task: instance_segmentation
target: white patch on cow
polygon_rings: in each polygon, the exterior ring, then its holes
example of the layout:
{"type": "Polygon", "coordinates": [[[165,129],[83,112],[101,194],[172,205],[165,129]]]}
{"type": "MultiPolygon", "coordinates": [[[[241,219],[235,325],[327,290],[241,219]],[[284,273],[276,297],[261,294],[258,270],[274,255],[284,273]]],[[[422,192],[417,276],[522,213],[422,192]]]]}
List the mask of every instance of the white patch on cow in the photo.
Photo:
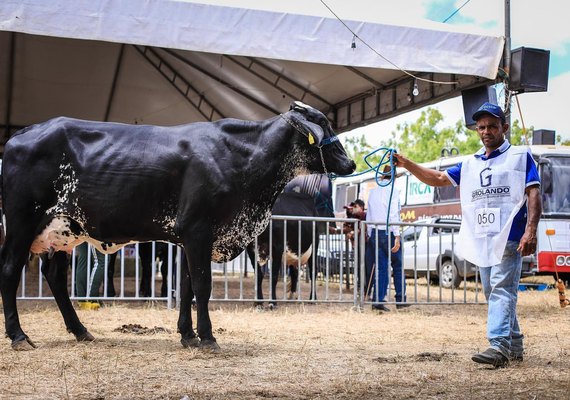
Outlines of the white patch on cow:
{"type": "Polygon", "coordinates": [[[64,251],[70,254],[74,247],[84,241],[81,236],[73,233],[70,228],[71,224],[71,219],[65,216],[61,216],[52,219],[48,225],[44,229],[34,240],[30,250],[32,253],[39,254],[50,251],[50,249],[54,249],[56,251],[64,251]]]}
{"type": "Polygon", "coordinates": [[[104,254],[112,254],[116,252],[122,248],[127,245],[137,243],[132,241],[125,243],[120,243],[120,244],[108,242],[101,242],[88,236],[84,236],[83,239],[96,248],[100,252],[104,254]]]}
{"type": "Polygon", "coordinates": [[[304,108],[309,109],[313,109],[313,107],[311,107],[311,106],[304,103],[300,101],[295,101],[295,105],[296,104],[304,108]]]}
{"type": "MultiPolygon", "coordinates": [[[[78,205],[78,197],[74,195],[78,188],[79,181],[71,164],[68,162],[66,163],[61,163],[59,167],[60,173],[53,183],[55,192],[57,196],[57,201],[55,205],[47,210],[46,211],[46,215],[54,217],[64,215],[69,215],[69,217],[77,222],[83,228],[86,224],[86,219],[84,214],[78,205]]],[[[63,154],[64,160],[65,158],[65,154],[63,154]]]]}
{"type": "MultiPolygon", "coordinates": [[[[282,256],[282,263],[285,263],[285,265],[294,266],[299,266],[299,258],[297,253],[293,252],[288,246],[282,256]]],[[[312,253],[312,244],[301,256],[300,265],[306,265],[312,253]]]]}
{"type": "Polygon", "coordinates": [[[106,242],[101,242],[85,234],[72,233],[71,227],[72,219],[66,216],[58,216],[53,218],[40,234],[34,239],[30,251],[35,254],[40,254],[52,251],[64,251],[71,254],[74,247],[86,241],[92,245],[100,252],[106,254],[110,254],[114,253],[126,245],[134,242],[123,243],[119,244],[106,242]]]}
{"type": "Polygon", "coordinates": [[[219,229],[215,234],[216,239],[213,246],[212,255],[212,261],[217,262],[222,262],[229,261],[229,256],[228,251],[236,247],[243,249],[251,242],[253,238],[263,232],[268,223],[271,216],[270,210],[263,210],[258,206],[254,204],[250,204],[243,207],[233,220],[231,224],[223,229],[219,229]]]}
{"type": "Polygon", "coordinates": [[[169,232],[169,233],[173,232],[174,227],[176,222],[176,217],[174,216],[169,215],[165,215],[160,217],[154,217],[152,221],[161,226],[164,232],[169,232]]]}

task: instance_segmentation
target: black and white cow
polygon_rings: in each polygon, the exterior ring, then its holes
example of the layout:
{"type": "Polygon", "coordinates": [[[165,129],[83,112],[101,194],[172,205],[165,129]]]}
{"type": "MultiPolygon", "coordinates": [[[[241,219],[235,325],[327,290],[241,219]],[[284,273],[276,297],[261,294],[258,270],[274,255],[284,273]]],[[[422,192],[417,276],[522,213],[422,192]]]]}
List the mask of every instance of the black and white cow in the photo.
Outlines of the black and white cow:
{"type": "MultiPolygon", "coordinates": [[[[329,178],[323,174],[311,174],[297,177],[287,184],[283,191],[278,197],[272,209],[272,215],[291,216],[286,222],[280,219],[273,220],[271,224],[258,236],[257,241],[249,244],[247,248],[247,252],[252,265],[257,266],[257,305],[262,306],[263,294],[262,284],[265,276],[265,267],[270,261],[271,273],[271,298],[270,307],[276,306],[276,290],[279,278],[281,267],[285,266],[283,274],[289,273],[289,298],[294,298],[297,291],[299,272],[299,265],[306,265],[309,276],[312,280],[312,268],[313,254],[317,254],[320,234],[325,233],[326,223],[322,222],[303,221],[295,220],[294,216],[309,217],[334,217],[332,201],[332,186],[329,178]]],[[[316,300],[316,292],[314,288],[314,281],[311,282],[309,299],[316,300]]]]}
{"type": "Polygon", "coordinates": [[[332,172],[343,175],[352,173],[356,165],[347,156],[325,116],[317,110],[300,102],[293,102],[288,112],[270,119],[256,122],[231,119],[167,127],[92,122],[60,117],[23,129],[10,138],[5,147],[2,172],[3,204],[6,223],[6,239],[0,253],[0,287],[3,303],[6,331],[14,349],[24,350],[36,347],[21,328],[17,310],[16,295],[22,269],[30,252],[48,255],[42,269],[69,331],[80,341],[95,340],[78,318],[67,292],[67,257],[72,248],[83,241],[91,242],[99,250],[109,254],[131,241],[167,241],[183,245],[189,266],[181,278],[182,293],[178,327],[183,345],[215,350],[219,348],[213,335],[208,306],[212,285],[210,261],[223,262],[236,257],[267,225],[273,203],[285,185],[296,175],[309,172],[332,172]],[[191,305],[195,294],[197,307],[197,337],[192,327],[191,305]]]}

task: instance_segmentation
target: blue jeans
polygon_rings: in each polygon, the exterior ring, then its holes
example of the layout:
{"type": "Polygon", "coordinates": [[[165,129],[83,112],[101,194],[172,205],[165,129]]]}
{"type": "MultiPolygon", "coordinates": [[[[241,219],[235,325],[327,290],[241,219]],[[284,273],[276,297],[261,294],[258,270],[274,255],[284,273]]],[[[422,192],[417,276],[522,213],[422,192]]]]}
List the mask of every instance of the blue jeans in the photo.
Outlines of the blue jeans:
{"type": "MultiPolygon", "coordinates": [[[[372,280],[373,289],[374,296],[373,297],[375,302],[381,302],[386,301],[386,297],[389,284],[388,257],[390,257],[396,295],[395,296],[396,302],[406,302],[406,292],[405,279],[402,268],[402,247],[395,253],[390,252],[392,247],[388,248],[388,237],[385,230],[377,230],[378,244],[376,247],[376,230],[373,229],[368,243],[371,250],[372,257],[367,257],[370,265],[376,262],[374,251],[377,249],[378,259],[378,266],[372,280]]],[[[394,233],[390,232],[390,245],[393,246],[395,239],[394,233]]]]}
{"type": "Polygon", "coordinates": [[[515,241],[508,241],[500,264],[480,269],[481,280],[485,296],[488,303],[487,336],[491,347],[507,356],[513,355],[522,355],[523,349],[523,339],[516,313],[516,309],[518,294],[518,289],[522,265],[522,257],[516,250],[519,243],[515,241]]]}

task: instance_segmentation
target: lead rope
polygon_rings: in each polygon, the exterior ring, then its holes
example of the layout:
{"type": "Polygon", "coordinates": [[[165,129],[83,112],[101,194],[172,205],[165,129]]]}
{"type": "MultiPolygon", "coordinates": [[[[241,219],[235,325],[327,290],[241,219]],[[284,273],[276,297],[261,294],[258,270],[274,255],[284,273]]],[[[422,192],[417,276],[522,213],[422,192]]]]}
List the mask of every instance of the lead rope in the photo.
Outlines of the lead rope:
{"type": "MultiPolygon", "coordinates": [[[[386,235],[390,235],[388,229],[391,205],[392,201],[396,171],[393,154],[397,152],[394,148],[381,147],[367,154],[364,158],[365,163],[367,164],[369,168],[363,171],[346,176],[349,177],[355,177],[367,173],[371,171],[375,171],[375,180],[378,186],[385,187],[392,183],[388,204],[386,223],[386,235]],[[374,164],[368,159],[380,151],[384,151],[378,163],[374,164]],[[382,171],[386,165],[390,165],[390,172],[383,173],[382,171]],[[387,177],[390,179],[383,179],[387,177]]],[[[337,177],[335,174],[332,179],[337,177]]]]}
{"type": "Polygon", "coordinates": [[[558,291],[559,297],[560,306],[561,308],[565,308],[566,306],[570,305],[570,300],[566,298],[565,293],[565,285],[563,281],[559,276],[558,274],[556,262],[554,264],[555,275],[556,277],[556,286],[558,291]]]}
{"type": "Polygon", "coordinates": [[[565,285],[562,279],[558,278],[557,281],[556,286],[558,290],[559,296],[560,308],[564,308],[569,305],[570,305],[570,300],[566,298],[565,293],[565,285]]]}

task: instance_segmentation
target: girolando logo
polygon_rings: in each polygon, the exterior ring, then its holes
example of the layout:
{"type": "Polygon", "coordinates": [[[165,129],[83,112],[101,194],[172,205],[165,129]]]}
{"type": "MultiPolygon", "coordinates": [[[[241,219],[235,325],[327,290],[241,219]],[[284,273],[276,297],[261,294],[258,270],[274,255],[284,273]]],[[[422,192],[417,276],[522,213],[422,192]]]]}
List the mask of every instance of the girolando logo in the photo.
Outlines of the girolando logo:
{"type": "Polygon", "coordinates": [[[487,167],[480,172],[480,181],[481,187],[488,187],[491,185],[492,181],[492,175],[490,172],[486,173],[487,171],[491,171],[491,168],[487,167]]]}
{"type": "Polygon", "coordinates": [[[485,188],[472,191],[472,201],[478,200],[485,197],[489,198],[494,197],[506,197],[510,195],[510,186],[499,186],[497,187],[485,188]]]}

